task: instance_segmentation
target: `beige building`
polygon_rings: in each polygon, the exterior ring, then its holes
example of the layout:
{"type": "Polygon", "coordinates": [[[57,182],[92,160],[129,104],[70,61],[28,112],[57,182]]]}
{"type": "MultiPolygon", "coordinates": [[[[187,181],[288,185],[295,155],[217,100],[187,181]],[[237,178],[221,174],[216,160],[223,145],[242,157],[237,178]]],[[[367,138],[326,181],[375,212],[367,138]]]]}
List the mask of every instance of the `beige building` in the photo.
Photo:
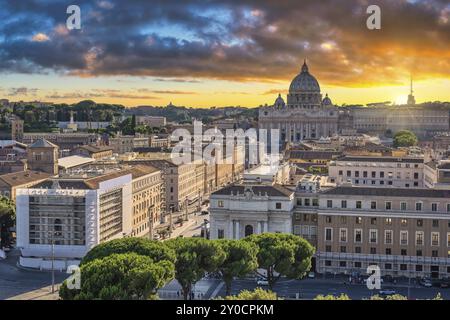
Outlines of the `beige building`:
{"type": "Polygon", "coordinates": [[[88,145],[84,145],[79,147],[75,150],[75,154],[83,156],[92,158],[96,160],[100,160],[105,158],[112,157],[113,153],[113,149],[112,147],[104,146],[88,145]]]}
{"type": "Polygon", "coordinates": [[[114,153],[122,154],[132,152],[136,148],[149,148],[149,137],[142,135],[138,135],[134,136],[130,135],[123,135],[119,134],[115,137],[109,139],[109,144],[113,149],[114,153]]]}
{"type": "Polygon", "coordinates": [[[46,172],[54,175],[58,174],[58,167],[59,147],[45,139],[39,139],[29,146],[27,150],[27,165],[30,170],[46,172]]]}
{"type": "Polygon", "coordinates": [[[163,188],[162,171],[156,168],[142,165],[138,165],[130,169],[133,178],[132,185],[133,208],[132,210],[133,218],[132,236],[148,236],[151,227],[153,228],[160,223],[164,207],[164,198],[162,194],[163,188]]]}
{"type": "Polygon", "coordinates": [[[338,184],[350,183],[359,186],[407,188],[423,188],[424,172],[424,158],[400,157],[376,157],[354,156],[344,156],[330,162],[328,168],[330,180],[338,184]]]}
{"type": "Polygon", "coordinates": [[[351,187],[342,186],[314,192],[300,191],[296,192],[296,206],[294,210],[293,232],[309,240],[317,248],[315,266],[318,273],[365,274],[368,265],[378,265],[381,269],[382,275],[413,277],[424,277],[441,278],[450,276],[450,194],[448,190],[351,187]]]}

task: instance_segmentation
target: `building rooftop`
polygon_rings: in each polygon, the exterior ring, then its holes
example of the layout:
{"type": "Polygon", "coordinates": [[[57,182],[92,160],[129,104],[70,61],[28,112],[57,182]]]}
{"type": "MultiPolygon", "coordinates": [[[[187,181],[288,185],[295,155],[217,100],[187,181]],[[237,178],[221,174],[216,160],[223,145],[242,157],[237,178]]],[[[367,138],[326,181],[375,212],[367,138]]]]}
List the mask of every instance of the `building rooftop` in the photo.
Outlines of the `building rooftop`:
{"type": "Polygon", "coordinates": [[[289,151],[289,158],[292,159],[314,160],[316,159],[323,160],[331,160],[342,154],[341,152],[335,151],[324,151],[320,150],[316,151],[312,150],[291,150],[293,151],[289,151]]]}
{"type": "Polygon", "coordinates": [[[107,146],[103,146],[87,145],[83,145],[79,147],[79,149],[83,149],[91,153],[94,153],[107,151],[111,151],[114,149],[111,147],[107,146]]]}
{"type": "Polygon", "coordinates": [[[263,196],[267,194],[268,196],[283,197],[289,197],[295,192],[281,185],[276,184],[274,185],[234,185],[228,186],[213,193],[212,195],[228,195],[244,194],[247,189],[251,188],[251,189],[256,196],[260,194],[263,196]]]}
{"type": "Polygon", "coordinates": [[[384,162],[405,163],[418,163],[416,164],[424,163],[424,159],[422,158],[404,157],[400,157],[384,156],[380,157],[360,156],[343,156],[335,160],[338,161],[359,162],[384,162]]]}
{"type": "Polygon", "coordinates": [[[22,172],[8,173],[10,174],[0,175],[0,180],[11,187],[18,186],[49,178],[52,175],[47,173],[36,171],[20,171],[22,172]]]}
{"type": "Polygon", "coordinates": [[[450,190],[426,189],[383,188],[358,187],[352,186],[341,186],[323,192],[323,194],[334,195],[364,196],[387,197],[404,197],[421,199],[424,198],[450,198],[450,190]]]}
{"type": "Polygon", "coordinates": [[[29,148],[58,148],[58,146],[52,143],[45,139],[41,138],[40,138],[30,145],[29,148]]]}
{"type": "Polygon", "coordinates": [[[61,158],[58,159],[58,166],[63,168],[66,169],[77,167],[91,163],[95,161],[96,160],[91,158],[75,155],[74,156],[70,156],[61,158]]]}

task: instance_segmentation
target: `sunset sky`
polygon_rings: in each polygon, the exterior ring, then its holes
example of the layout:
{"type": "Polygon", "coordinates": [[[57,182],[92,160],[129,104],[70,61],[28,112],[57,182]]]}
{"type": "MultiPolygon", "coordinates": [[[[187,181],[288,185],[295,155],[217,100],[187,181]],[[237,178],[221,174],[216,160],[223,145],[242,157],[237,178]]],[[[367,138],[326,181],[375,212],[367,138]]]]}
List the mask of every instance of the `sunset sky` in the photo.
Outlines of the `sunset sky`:
{"type": "Polygon", "coordinates": [[[238,105],[249,107],[273,103],[278,93],[285,95],[291,81],[300,70],[304,57],[308,60],[310,71],[319,81],[323,94],[328,93],[335,104],[363,104],[382,101],[405,102],[409,91],[409,81],[411,74],[415,82],[415,95],[418,102],[441,100],[450,102],[450,0],[369,0],[139,0],[77,0],[71,1],[49,0],[0,0],[0,98],[29,101],[34,100],[71,103],[86,99],[129,106],[174,104],[192,107],[204,107],[238,105]],[[369,31],[366,26],[366,8],[372,4],[380,5],[382,12],[382,30],[369,31]],[[76,4],[81,8],[81,30],[66,29],[67,5],[76,4]]]}

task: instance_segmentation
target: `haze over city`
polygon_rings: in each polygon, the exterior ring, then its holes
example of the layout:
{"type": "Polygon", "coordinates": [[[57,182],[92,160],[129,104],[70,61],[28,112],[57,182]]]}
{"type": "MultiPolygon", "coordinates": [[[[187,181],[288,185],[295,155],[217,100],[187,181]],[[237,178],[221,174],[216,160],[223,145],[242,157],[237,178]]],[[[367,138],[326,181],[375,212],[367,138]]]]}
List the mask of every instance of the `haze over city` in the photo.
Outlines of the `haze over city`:
{"type": "Polygon", "coordinates": [[[253,108],[266,103],[271,104],[279,93],[285,96],[290,82],[299,72],[305,57],[311,70],[321,83],[323,93],[329,93],[335,104],[364,104],[389,100],[396,104],[406,103],[411,75],[414,80],[414,93],[418,103],[429,101],[449,101],[450,67],[450,5],[445,0],[407,1],[375,1],[353,0],[302,1],[276,0],[258,1],[250,0],[238,1],[220,0],[207,2],[194,0],[182,1],[76,1],[81,9],[81,30],[70,30],[65,29],[67,1],[12,1],[0,0],[0,18],[3,22],[0,28],[0,97],[16,101],[38,100],[59,103],[72,103],[86,99],[129,106],[174,104],[195,107],[204,107],[237,105],[253,108]],[[382,30],[367,30],[366,25],[366,9],[369,4],[378,4],[382,11],[382,30]]]}

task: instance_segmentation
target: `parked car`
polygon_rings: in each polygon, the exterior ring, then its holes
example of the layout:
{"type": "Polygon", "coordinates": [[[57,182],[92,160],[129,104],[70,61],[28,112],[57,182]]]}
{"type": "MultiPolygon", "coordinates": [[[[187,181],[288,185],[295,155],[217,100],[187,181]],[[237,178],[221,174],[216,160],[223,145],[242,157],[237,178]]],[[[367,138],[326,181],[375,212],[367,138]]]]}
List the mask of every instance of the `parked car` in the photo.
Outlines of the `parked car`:
{"type": "Polygon", "coordinates": [[[160,240],[161,236],[158,234],[154,234],[153,239],[156,240],[160,240]]]}
{"type": "Polygon", "coordinates": [[[421,285],[425,287],[432,287],[432,283],[431,280],[427,279],[421,279],[419,283],[421,285]]]}
{"type": "Polygon", "coordinates": [[[256,285],[263,286],[268,286],[269,284],[269,283],[266,279],[262,278],[258,278],[256,282],[258,284],[256,285]]]}
{"type": "Polygon", "coordinates": [[[379,294],[382,296],[386,296],[395,295],[396,293],[396,291],[392,288],[387,288],[379,290],[379,294]]]}
{"type": "Polygon", "coordinates": [[[308,278],[313,279],[315,278],[315,273],[313,272],[309,272],[308,274],[308,278]]]}
{"type": "Polygon", "coordinates": [[[203,210],[205,211],[201,211],[201,215],[208,215],[209,213],[210,212],[203,210]]]}

